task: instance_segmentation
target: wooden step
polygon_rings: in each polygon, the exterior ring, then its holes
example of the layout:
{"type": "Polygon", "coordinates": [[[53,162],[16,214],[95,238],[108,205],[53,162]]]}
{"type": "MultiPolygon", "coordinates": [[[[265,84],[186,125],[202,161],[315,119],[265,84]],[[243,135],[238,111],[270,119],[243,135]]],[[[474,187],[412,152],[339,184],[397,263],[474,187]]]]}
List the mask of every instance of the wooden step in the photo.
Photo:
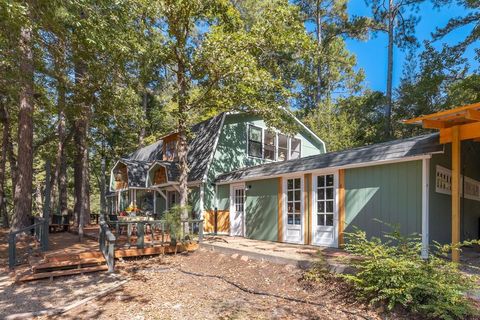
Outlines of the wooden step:
{"type": "Polygon", "coordinates": [[[81,253],[73,254],[62,254],[48,255],[46,256],[47,262],[58,262],[74,260],[91,259],[98,259],[103,258],[103,254],[99,251],[86,251],[81,253]]]}
{"type": "Polygon", "coordinates": [[[76,269],[62,270],[30,274],[24,275],[17,280],[22,282],[35,280],[65,276],[79,274],[94,272],[101,271],[108,271],[108,265],[101,265],[99,266],[89,267],[76,269]]]}
{"type": "Polygon", "coordinates": [[[119,249],[115,250],[115,258],[133,257],[154,255],[165,254],[180,253],[186,251],[192,252],[198,249],[199,245],[195,243],[184,245],[177,245],[177,247],[171,246],[167,246],[163,247],[159,246],[143,248],[143,249],[136,248],[124,249],[119,249]]]}
{"type": "Polygon", "coordinates": [[[99,258],[79,259],[49,262],[37,264],[32,266],[32,269],[34,273],[42,272],[42,270],[61,269],[68,269],[74,267],[78,267],[96,265],[101,263],[105,263],[105,259],[103,257],[99,258]]]}

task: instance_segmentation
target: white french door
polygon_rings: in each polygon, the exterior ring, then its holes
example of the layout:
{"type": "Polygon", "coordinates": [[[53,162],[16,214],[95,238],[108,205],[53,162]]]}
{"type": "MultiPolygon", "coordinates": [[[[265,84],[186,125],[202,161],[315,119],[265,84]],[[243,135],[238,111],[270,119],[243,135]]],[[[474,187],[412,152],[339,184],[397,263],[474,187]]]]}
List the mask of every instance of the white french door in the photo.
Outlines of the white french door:
{"type": "Polygon", "coordinates": [[[230,192],[230,236],[245,236],[245,184],[237,184],[231,185],[230,192]]]}
{"type": "Polygon", "coordinates": [[[303,233],[304,235],[303,227],[304,216],[303,177],[297,177],[293,178],[284,178],[284,192],[283,226],[284,242],[304,244],[304,240],[303,233]]]}
{"type": "Polygon", "coordinates": [[[313,201],[312,224],[312,244],[316,245],[332,247],[336,247],[338,244],[337,240],[338,236],[338,217],[337,194],[338,181],[337,174],[323,174],[321,175],[313,176],[313,201]]]}

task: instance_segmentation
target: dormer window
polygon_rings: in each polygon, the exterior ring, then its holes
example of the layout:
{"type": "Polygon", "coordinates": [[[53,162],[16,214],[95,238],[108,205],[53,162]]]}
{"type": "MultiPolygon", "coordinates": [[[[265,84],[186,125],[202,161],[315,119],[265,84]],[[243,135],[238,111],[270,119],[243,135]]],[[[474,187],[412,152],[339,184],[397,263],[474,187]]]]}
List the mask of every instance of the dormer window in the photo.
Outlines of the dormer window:
{"type": "Polygon", "coordinates": [[[293,159],[297,159],[301,157],[301,139],[291,137],[277,132],[252,125],[249,125],[248,132],[248,155],[251,157],[259,158],[272,161],[283,161],[293,159]]]}

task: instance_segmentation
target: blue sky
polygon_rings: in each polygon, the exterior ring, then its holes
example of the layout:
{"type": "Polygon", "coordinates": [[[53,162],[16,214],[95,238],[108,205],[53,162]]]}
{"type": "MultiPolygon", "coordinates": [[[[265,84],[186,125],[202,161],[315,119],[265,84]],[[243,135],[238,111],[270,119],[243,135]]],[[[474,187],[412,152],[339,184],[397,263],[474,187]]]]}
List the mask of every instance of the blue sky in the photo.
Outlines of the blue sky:
{"type": "MultiPolygon", "coordinates": [[[[349,50],[357,56],[358,67],[365,69],[366,79],[366,86],[374,90],[385,91],[386,83],[387,55],[387,38],[385,34],[380,34],[376,37],[371,37],[368,41],[347,40],[347,46],[349,50]]],[[[431,33],[438,27],[444,27],[450,18],[465,15],[464,9],[454,5],[442,8],[441,10],[434,9],[429,1],[421,5],[419,13],[421,19],[416,29],[416,34],[420,43],[431,38],[431,33]]],[[[394,50],[394,86],[398,85],[402,72],[403,63],[405,62],[405,53],[398,49],[394,50]]],[[[371,13],[370,8],[366,7],[364,0],[351,0],[348,9],[350,15],[367,16],[371,13]]],[[[466,27],[455,32],[437,43],[434,47],[441,47],[443,41],[450,44],[457,43],[459,39],[464,39],[471,29],[470,27],[466,27]]],[[[469,59],[473,66],[477,66],[474,60],[474,51],[471,47],[465,55],[469,59]]]]}

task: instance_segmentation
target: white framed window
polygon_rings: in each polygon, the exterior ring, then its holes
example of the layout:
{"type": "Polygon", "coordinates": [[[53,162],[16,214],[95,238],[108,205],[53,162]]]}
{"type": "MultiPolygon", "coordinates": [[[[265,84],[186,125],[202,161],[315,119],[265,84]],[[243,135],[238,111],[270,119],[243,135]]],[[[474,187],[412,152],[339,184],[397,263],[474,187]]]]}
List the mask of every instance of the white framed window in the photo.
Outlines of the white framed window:
{"type": "Polygon", "coordinates": [[[317,226],[333,226],[334,222],[334,209],[335,197],[334,174],[329,174],[327,175],[323,175],[317,176],[317,185],[316,183],[317,191],[317,205],[316,220],[317,226]]]}
{"type": "Polygon", "coordinates": [[[276,133],[273,131],[269,130],[265,130],[264,135],[264,157],[265,159],[275,161],[276,159],[276,133]]]}
{"type": "Polygon", "coordinates": [[[302,195],[301,178],[296,178],[292,179],[287,179],[287,196],[286,200],[287,208],[287,225],[301,225],[301,217],[302,211],[301,207],[302,203],[302,195]]]}
{"type": "Polygon", "coordinates": [[[262,158],[263,152],[262,153],[263,133],[262,128],[251,125],[249,126],[248,137],[248,155],[252,157],[262,158]]]}
{"type": "Polygon", "coordinates": [[[247,152],[248,156],[273,161],[284,161],[292,159],[297,159],[301,157],[301,145],[302,143],[301,139],[290,137],[284,134],[250,124],[248,130],[247,152]]]}

